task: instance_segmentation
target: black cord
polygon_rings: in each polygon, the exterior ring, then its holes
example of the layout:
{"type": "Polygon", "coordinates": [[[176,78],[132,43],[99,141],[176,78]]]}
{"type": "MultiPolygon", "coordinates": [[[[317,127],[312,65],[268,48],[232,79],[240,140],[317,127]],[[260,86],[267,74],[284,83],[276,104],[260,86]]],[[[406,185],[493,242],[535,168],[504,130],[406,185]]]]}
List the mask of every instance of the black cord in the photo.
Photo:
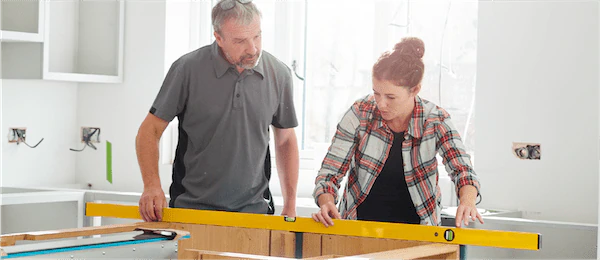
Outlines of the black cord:
{"type": "Polygon", "coordinates": [[[22,135],[20,134],[22,133],[17,130],[19,129],[12,129],[15,136],[17,136],[17,144],[23,143],[27,146],[31,148],[36,148],[44,139],[43,137],[36,145],[32,146],[26,143],[25,141],[25,137],[22,135]]]}
{"type": "Polygon", "coordinates": [[[95,150],[97,150],[97,149],[91,142],[87,141],[85,141],[85,143],[82,149],[77,150],[77,149],[70,148],[71,151],[80,152],[82,151],[88,146],[95,150]]]}
{"type": "Polygon", "coordinates": [[[303,81],[304,81],[304,78],[298,75],[297,70],[297,61],[295,60],[293,60],[292,64],[292,68],[294,73],[296,77],[303,81]]]}
{"type": "Polygon", "coordinates": [[[80,152],[82,151],[88,146],[95,150],[97,150],[97,149],[93,143],[91,142],[91,138],[97,131],[99,136],[100,134],[100,130],[99,128],[95,128],[92,132],[83,137],[85,143],[82,149],[77,150],[77,149],[70,148],[71,151],[80,152]]]}
{"type": "Polygon", "coordinates": [[[86,144],[91,147],[95,150],[96,150],[96,147],[92,144],[91,140],[92,136],[94,136],[95,133],[98,132],[98,137],[100,134],[100,130],[99,128],[95,128],[91,133],[89,133],[85,139],[86,144]]]}
{"type": "Polygon", "coordinates": [[[84,144],[83,148],[78,150],[76,149],[70,148],[71,151],[80,152],[84,150],[87,146],[88,145],[84,144]]]}
{"type": "Polygon", "coordinates": [[[44,139],[43,137],[36,145],[32,146],[31,146],[24,141],[21,142],[23,143],[29,147],[32,148],[36,148],[44,139]]]}

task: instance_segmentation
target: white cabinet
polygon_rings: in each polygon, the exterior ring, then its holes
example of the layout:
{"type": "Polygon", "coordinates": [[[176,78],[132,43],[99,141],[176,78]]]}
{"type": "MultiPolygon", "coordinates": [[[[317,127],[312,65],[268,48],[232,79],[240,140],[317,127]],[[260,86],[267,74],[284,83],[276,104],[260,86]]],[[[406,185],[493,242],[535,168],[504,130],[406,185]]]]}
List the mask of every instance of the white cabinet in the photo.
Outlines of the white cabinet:
{"type": "Polygon", "coordinates": [[[1,19],[0,24],[0,39],[4,42],[43,42],[44,12],[44,5],[42,2],[34,1],[0,1],[0,15],[1,19]]]}
{"type": "Polygon", "coordinates": [[[9,79],[39,79],[67,81],[117,83],[122,82],[123,73],[124,8],[125,2],[121,0],[67,1],[61,0],[44,0],[40,1],[15,1],[20,4],[12,4],[12,1],[2,1],[2,78],[9,79]],[[16,35],[25,35],[32,39],[36,38],[31,35],[42,33],[42,41],[32,40],[16,40],[5,37],[4,30],[20,30],[16,35]],[[4,26],[6,8],[11,9],[15,12],[31,13],[28,19],[16,19],[4,26]],[[33,30],[33,20],[43,20],[37,31],[33,30]],[[34,3],[38,11],[32,12],[34,3]]]}

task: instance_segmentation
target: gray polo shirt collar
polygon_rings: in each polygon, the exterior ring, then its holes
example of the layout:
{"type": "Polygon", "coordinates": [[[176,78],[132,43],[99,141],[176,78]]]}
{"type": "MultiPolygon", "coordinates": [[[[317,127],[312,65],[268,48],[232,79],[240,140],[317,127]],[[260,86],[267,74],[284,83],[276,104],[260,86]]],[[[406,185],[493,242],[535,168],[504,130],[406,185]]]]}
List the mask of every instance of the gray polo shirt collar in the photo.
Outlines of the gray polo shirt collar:
{"type": "MultiPolygon", "coordinates": [[[[218,45],[216,41],[214,41],[211,47],[212,49],[212,58],[216,76],[217,78],[221,78],[228,70],[230,68],[235,69],[235,65],[230,63],[220,55],[219,51],[220,47],[218,45]]],[[[258,72],[262,79],[264,79],[264,64],[261,57],[257,66],[250,70],[251,73],[258,72]]]]}

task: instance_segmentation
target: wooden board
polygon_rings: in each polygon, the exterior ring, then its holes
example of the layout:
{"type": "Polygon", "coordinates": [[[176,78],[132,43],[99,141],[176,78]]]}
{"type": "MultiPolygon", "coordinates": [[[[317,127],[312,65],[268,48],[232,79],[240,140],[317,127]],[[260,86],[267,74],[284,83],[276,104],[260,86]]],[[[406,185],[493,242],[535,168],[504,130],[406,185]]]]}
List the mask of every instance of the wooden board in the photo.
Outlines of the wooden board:
{"type": "Polygon", "coordinates": [[[67,238],[87,236],[107,234],[126,232],[131,232],[138,228],[165,229],[170,227],[171,223],[159,222],[138,222],[140,223],[126,224],[120,224],[108,226],[87,227],[81,228],[57,230],[36,232],[29,232],[25,233],[4,235],[0,236],[0,242],[1,246],[14,246],[16,241],[23,240],[36,241],[67,238]]]}
{"type": "Polygon", "coordinates": [[[401,259],[405,260],[420,259],[449,259],[458,260],[459,256],[458,252],[459,248],[455,245],[435,244],[430,244],[426,245],[422,245],[386,251],[340,258],[338,260],[355,259],[359,258],[368,259],[401,259]]]}
{"type": "Polygon", "coordinates": [[[302,251],[302,257],[307,258],[321,256],[323,255],[322,250],[322,235],[320,234],[308,233],[303,233],[302,238],[303,236],[302,251]]]}
{"type": "Polygon", "coordinates": [[[295,257],[296,243],[296,233],[292,232],[284,231],[272,230],[271,233],[270,252],[269,256],[286,257],[291,258],[295,257]]]}
{"type": "Polygon", "coordinates": [[[248,260],[293,260],[294,258],[271,257],[267,256],[247,254],[238,253],[224,252],[205,250],[201,250],[189,249],[188,251],[194,256],[188,259],[204,260],[213,259],[228,259],[239,260],[243,259],[248,260]]]}
{"type": "MultiPolygon", "coordinates": [[[[428,244],[380,252],[343,257],[338,255],[326,255],[309,258],[301,258],[306,260],[327,259],[351,260],[352,259],[401,259],[405,260],[420,259],[447,259],[458,260],[458,246],[454,245],[436,244],[428,244]]],[[[270,260],[291,260],[296,258],[266,256],[247,254],[201,250],[190,249],[191,256],[190,259],[200,259],[204,260],[209,259],[242,259],[253,260],[257,259],[270,260]]]]}
{"type": "Polygon", "coordinates": [[[271,241],[270,230],[262,229],[241,228],[205,225],[189,224],[174,223],[171,228],[190,232],[191,239],[181,240],[178,245],[178,258],[183,259],[193,258],[188,253],[187,249],[205,250],[227,252],[251,254],[268,256],[270,252],[270,243],[271,241]]]}
{"type": "Polygon", "coordinates": [[[365,254],[409,247],[430,244],[429,242],[411,241],[387,239],[382,239],[358,237],[331,235],[322,235],[322,250],[321,255],[344,255],[344,256],[365,254]]]}
{"type": "Polygon", "coordinates": [[[321,256],[318,256],[306,258],[302,258],[302,259],[307,260],[316,260],[327,259],[331,259],[343,257],[344,256],[336,255],[325,255],[321,256]]]}

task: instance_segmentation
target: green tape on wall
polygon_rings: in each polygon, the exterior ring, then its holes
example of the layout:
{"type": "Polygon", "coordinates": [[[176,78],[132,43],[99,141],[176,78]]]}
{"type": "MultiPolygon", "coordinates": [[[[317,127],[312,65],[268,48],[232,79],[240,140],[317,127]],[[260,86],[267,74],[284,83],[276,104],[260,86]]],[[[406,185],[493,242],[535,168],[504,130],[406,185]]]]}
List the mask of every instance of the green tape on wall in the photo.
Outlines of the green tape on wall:
{"type": "Polygon", "coordinates": [[[112,184],[112,144],[108,141],[106,141],[106,178],[108,182],[112,184]]]}

